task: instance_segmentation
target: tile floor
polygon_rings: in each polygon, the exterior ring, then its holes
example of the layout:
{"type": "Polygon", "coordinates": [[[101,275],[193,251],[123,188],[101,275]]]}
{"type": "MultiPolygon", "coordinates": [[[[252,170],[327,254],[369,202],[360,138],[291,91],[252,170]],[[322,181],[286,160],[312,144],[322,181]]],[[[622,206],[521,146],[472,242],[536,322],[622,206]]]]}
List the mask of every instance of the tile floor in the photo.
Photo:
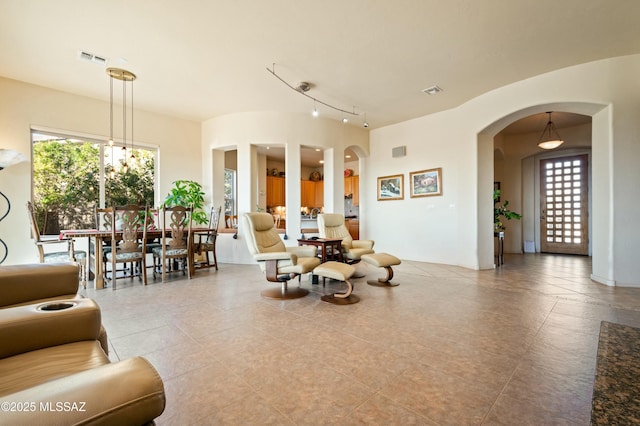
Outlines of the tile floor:
{"type": "Polygon", "coordinates": [[[541,425],[545,424],[582,425],[589,424],[600,320],[640,327],[640,289],[611,288],[590,281],[590,258],[529,254],[507,255],[505,265],[497,270],[475,271],[453,266],[406,261],[394,268],[396,288],[382,288],[366,285],[366,280],[384,276],[384,271],[362,264],[357,267],[368,276],[353,280],[361,303],[339,307],[320,301],[321,293],[343,289],[338,282],[312,286],[305,276],[301,285],[313,291],[305,298],[281,302],[262,298],[259,293],[268,285],[256,265],[221,265],[219,270],[202,270],[190,281],[181,277],[164,284],[151,278],[147,287],[128,279],[118,283],[118,290],[85,290],[100,303],[111,346],[111,357],[115,360],[142,354],[158,369],[166,386],[167,406],[157,425],[219,424],[240,425],[363,425],[541,425]]]}

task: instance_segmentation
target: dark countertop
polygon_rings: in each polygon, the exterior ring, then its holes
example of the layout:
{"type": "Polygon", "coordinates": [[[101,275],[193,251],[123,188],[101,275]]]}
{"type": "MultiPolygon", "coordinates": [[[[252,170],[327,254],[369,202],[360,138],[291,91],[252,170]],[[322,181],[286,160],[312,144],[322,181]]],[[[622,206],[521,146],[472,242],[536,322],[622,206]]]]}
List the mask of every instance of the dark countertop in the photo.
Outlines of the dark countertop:
{"type": "Polygon", "coordinates": [[[603,321],[601,325],[597,357],[596,375],[594,385],[591,416],[591,425],[640,424],[640,329],[634,327],[603,321]]]}

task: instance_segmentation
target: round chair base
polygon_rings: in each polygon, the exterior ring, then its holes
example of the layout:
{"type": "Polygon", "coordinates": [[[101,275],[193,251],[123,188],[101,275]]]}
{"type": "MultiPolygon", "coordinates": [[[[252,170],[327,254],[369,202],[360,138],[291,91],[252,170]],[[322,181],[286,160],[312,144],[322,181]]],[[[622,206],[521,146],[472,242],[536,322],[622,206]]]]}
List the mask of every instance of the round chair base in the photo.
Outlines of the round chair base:
{"type": "Polygon", "coordinates": [[[292,288],[287,288],[285,291],[281,288],[272,288],[262,291],[261,295],[266,298],[271,299],[287,300],[299,298],[306,296],[309,292],[308,290],[298,287],[294,287],[292,288]]]}
{"type": "Polygon", "coordinates": [[[338,305],[348,305],[358,303],[361,299],[357,296],[352,294],[345,298],[336,297],[333,295],[325,295],[321,297],[321,300],[330,303],[338,305]]]}
{"type": "Polygon", "coordinates": [[[367,283],[368,284],[372,286],[383,287],[392,287],[399,286],[399,284],[393,283],[387,281],[375,280],[368,280],[367,283]]]}

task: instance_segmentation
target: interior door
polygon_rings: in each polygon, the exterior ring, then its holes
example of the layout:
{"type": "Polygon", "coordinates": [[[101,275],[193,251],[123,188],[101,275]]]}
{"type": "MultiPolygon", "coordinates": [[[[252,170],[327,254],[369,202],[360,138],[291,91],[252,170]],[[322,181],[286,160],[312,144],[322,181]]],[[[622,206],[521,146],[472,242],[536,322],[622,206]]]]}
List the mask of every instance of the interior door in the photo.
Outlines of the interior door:
{"type": "Polygon", "coordinates": [[[576,155],[542,160],[540,164],[541,188],[540,198],[541,202],[541,234],[540,239],[542,252],[566,254],[588,255],[588,155],[576,155]]]}

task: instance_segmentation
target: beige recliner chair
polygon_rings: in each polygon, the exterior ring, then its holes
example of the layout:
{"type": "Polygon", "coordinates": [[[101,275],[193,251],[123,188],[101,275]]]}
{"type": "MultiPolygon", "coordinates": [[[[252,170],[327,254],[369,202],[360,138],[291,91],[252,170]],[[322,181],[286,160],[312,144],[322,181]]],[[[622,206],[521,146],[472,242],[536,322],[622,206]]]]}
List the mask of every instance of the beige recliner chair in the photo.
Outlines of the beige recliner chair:
{"type": "Polygon", "coordinates": [[[118,362],[112,363],[102,349],[98,340],[101,326],[101,315],[97,305],[92,299],[71,299],[0,309],[0,404],[3,408],[0,420],[1,424],[44,424],[59,425],[82,424],[116,424],[139,425],[148,424],[164,412],[166,399],[162,380],[151,364],[143,358],[137,357],[118,362]]]}
{"type": "Polygon", "coordinates": [[[312,246],[286,247],[276,230],[273,216],[268,213],[260,213],[252,212],[244,214],[244,225],[245,237],[249,251],[265,273],[268,281],[281,283],[281,289],[269,289],[261,292],[263,297],[277,299],[290,299],[302,297],[308,294],[308,290],[298,287],[292,289],[288,287],[288,281],[296,276],[300,279],[300,275],[311,272],[314,268],[320,264],[320,259],[316,257],[316,248],[312,246]]]}
{"type": "Polygon", "coordinates": [[[374,240],[353,240],[348,230],[345,225],[345,219],[343,214],[331,213],[319,214],[317,218],[319,234],[321,238],[342,239],[343,257],[350,263],[356,263],[360,261],[362,255],[375,253],[373,249],[374,244],[374,240]]]}

